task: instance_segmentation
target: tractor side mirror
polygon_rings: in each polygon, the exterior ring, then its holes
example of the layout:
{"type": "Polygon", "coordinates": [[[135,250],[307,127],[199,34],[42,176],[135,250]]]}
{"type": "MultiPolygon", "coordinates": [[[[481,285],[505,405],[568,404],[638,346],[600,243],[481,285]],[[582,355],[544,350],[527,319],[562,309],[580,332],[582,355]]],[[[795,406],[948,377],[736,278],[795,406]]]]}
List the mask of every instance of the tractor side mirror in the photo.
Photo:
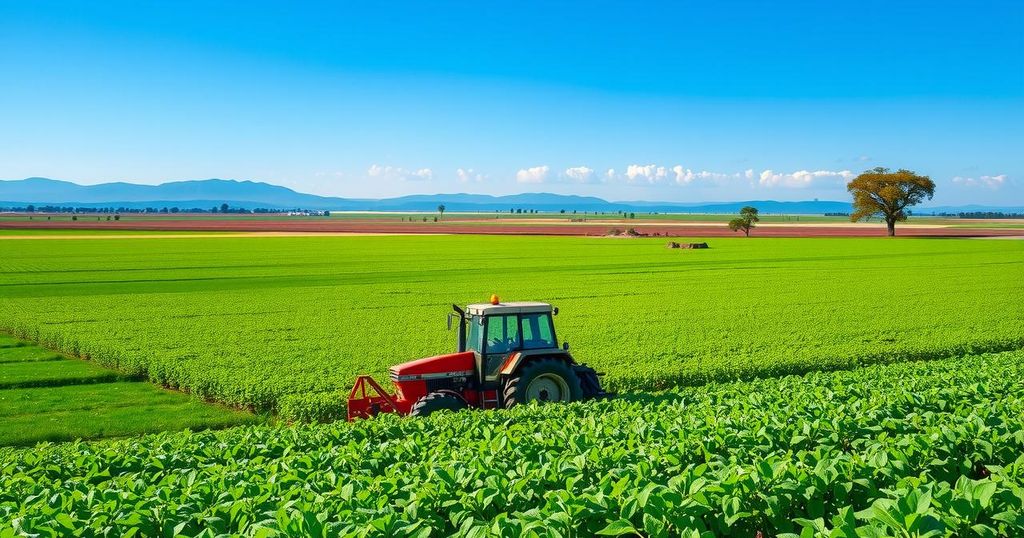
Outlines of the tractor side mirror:
{"type": "Polygon", "coordinates": [[[453,312],[449,312],[447,320],[447,327],[449,331],[452,329],[453,323],[453,318],[461,319],[465,317],[465,311],[455,304],[452,304],[453,312]]]}
{"type": "Polygon", "coordinates": [[[568,342],[563,342],[563,344],[562,346],[563,350],[568,351],[570,347],[568,342]]]}
{"type": "Polygon", "coordinates": [[[554,307],[553,310],[553,315],[558,315],[559,311],[558,307],[554,307]]]}

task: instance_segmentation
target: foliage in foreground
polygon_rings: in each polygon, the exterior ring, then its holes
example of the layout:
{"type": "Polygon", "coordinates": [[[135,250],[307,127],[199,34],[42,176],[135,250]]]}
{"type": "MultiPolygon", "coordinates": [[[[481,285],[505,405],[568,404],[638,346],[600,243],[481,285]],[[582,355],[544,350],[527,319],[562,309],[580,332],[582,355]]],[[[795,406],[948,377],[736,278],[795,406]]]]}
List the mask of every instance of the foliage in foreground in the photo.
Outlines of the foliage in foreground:
{"type": "Polygon", "coordinates": [[[301,237],[8,241],[0,261],[0,328],[135,376],[235,406],[280,412],[286,419],[313,419],[344,415],[343,401],[357,373],[372,373],[384,380],[390,364],[454,350],[455,339],[443,323],[452,303],[480,302],[496,292],[508,300],[548,300],[561,308],[557,329],[579,359],[606,373],[610,390],[660,390],[679,385],[854,367],[867,364],[1024,348],[1023,280],[1024,243],[1019,241],[716,238],[709,249],[682,252],[665,248],[661,239],[622,241],[580,238],[455,236],[301,237]]]}
{"type": "Polygon", "coordinates": [[[798,534],[802,536],[1018,536],[1024,533],[1024,352],[1005,353],[710,386],[654,395],[628,395],[612,401],[520,408],[510,411],[445,414],[421,420],[390,416],[354,424],[243,427],[221,432],[165,434],[114,442],[56,445],[0,452],[0,518],[11,531],[44,535],[242,535],[496,536],[681,535],[685,536],[798,534]]]}

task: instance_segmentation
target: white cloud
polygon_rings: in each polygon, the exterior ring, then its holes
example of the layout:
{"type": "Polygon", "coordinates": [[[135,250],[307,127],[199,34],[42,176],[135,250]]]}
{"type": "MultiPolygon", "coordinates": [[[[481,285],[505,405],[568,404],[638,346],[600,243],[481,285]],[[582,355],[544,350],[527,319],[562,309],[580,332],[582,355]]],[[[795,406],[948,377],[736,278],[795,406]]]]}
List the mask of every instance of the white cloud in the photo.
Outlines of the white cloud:
{"type": "MultiPolygon", "coordinates": [[[[754,185],[756,180],[763,187],[776,187],[799,188],[817,185],[843,185],[855,176],[850,170],[800,170],[789,173],[777,172],[767,169],[759,173],[752,169],[733,172],[722,172],[710,170],[696,170],[677,165],[669,167],[652,163],[648,164],[629,164],[621,174],[614,168],[607,168],[603,174],[587,166],[568,167],[558,174],[552,174],[549,166],[545,165],[521,169],[516,174],[516,181],[520,183],[543,183],[551,181],[582,183],[623,182],[640,185],[675,185],[679,186],[740,183],[754,185]]],[[[982,176],[993,181],[1002,176],[982,176]]],[[[464,176],[460,168],[460,179],[464,176]]]]}
{"type": "Polygon", "coordinates": [[[385,166],[376,164],[372,164],[367,171],[368,176],[377,178],[388,179],[395,179],[407,181],[429,180],[433,179],[433,171],[429,168],[423,168],[413,171],[401,167],[385,166]]]}
{"type": "Polygon", "coordinates": [[[952,179],[953,182],[967,186],[985,186],[993,189],[997,189],[1005,183],[1007,179],[1006,173],[992,176],[988,175],[983,175],[978,178],[957,176],[952,179]]]}
{"type": "Polygon", "coordinates": [[[714,181],[719,181],[734,178],[739,178],[741,174],[730,174],[708,171],[694,171],[690,169],[685,169],[680,165],[676,165],[671,169],[675,175],[675,183],[682,185],[689,184],[695,180],[714,181]]]}
{"type": "Polygon", "coordinates": [[[413,178],[418,179],[429,180],[433,179],[433,173],[431,169],[427,168],[422,168],[411,174],[411,178],[406,179],[411,179],[413,178]]]}
{"type": "Polygon", "coordinates": [[[645,182],[649,184],[653,184],[660,183],[666,180],[668,176],[668,170],[664,167],[652,164],[644,165],[633,164],[628,166],[625,174],[628,182],[632,183],[639,182],[645,182]]]}
{"type": "Polygon", "coordinates": [[[579,184],[588,183],[596,183],[601,181],[595,170],[584,165],[567,168],[561,172],[553,173],[548,164],[534,167],[521,169],[516,174],[516,182],[521,183],[533,184],[558,182],[579,184]]]}
{"type": "Polygon", "coordinates": [[[516,181],[520,183],[543,183],[547,178],[550,167],[545,165],[524,169],[520,169],[516,175],[516,181]]]}
{"type": "Polygon", "coordinates": [[[594,174],[594,170],[585,166],[579,166],[577,167],[573,167],[567,168],[564,172],[564,176],[575,182],[584,183],[590,181],[594,174]]]}
{"type": "Polygon", "coordinates": [[[694,176],[691,170],[687,169],[684,170],[681,165],[677,165],[672,168],[672,170],[675,174],[676,178],[675,177],[676,183],[684,184],[693,181],[694,176]]]}
{"type": "Polygon", "coordinates": [[[676,165],[670,168],[654,164],[634,164],[628,166],[623,175],[618,175],[615,169],[609,168],[604,175],[606,181],[625,179],[627,183],[656,185],[660,184],[672,184],[684,186],[697,182],[709,183],[718,183],[746,179],[752,182],[756,176],[755,170],[751,169],[741,172],[728,173],[705,170],[695,170],[676,165]]]}
{"type": "Polygon", "coordinates": [[[462,183],[481,182],[487,179],[485,175],[477,172],[473,169],[469,168],[469,169],[458,168],[456,172],[458,181],[462,183]]]}
{"type": "Polygon", "coordinates": [[[790,173],[777,173],[772,170],[768,169],[761,172],[759,179],[759,183],[763,186],[770,187],[795,187],[797,188],[810,186],[821,181],[828,181],[838,183],[852,179],[855,175],[848,170],[837,171],[821,170],[814,171],[802,170],[790,173]]]}

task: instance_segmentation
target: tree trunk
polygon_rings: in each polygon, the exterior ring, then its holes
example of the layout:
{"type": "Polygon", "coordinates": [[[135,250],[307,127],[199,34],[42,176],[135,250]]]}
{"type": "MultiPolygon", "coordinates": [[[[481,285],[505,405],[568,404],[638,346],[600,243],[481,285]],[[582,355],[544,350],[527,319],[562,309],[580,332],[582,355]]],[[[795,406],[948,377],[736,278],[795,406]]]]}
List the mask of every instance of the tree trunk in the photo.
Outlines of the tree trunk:
{"type": "Polygon", "coordinates": [[[749,237],[750,232],[750,228],[749,226],[744,229],[746,237],[749,237]]]}
{"type": "Polygon", "coordinates": [[[895,219],[886,219],[888,234],[889,237],[895,236],[895,219]]]}

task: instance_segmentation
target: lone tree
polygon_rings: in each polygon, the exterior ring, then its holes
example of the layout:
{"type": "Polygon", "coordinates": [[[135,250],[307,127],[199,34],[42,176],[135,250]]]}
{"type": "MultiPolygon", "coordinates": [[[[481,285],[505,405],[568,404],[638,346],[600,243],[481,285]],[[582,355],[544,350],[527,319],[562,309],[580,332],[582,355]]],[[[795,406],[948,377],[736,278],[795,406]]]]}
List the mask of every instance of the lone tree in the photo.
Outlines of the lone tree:
{"type": "Polygon", "coordinates": [[[749,238],[750,230],[756,225],[753,223],[759,222],[758,211],[756,208],[750,206],[746,206],[741,209],[739,218],[733,219],[727,224],[730,230],[735,232],[740,230],[744,231],[745,235],[749,238]]]}
{"type": "Polygon", "coordinates": [[[437,206],[437,210],[439,213],[442,218],[443,216],[444,211],[445,213],[446,208],[444,204],[441,204],[437,206]]]}
{"type": "Polygon", "coordinates": [[[904,169],[893,172],[886,168],[878,167],[861,174],[852,180],[846,187],[853,196],[853,212],[850,217],[851,221],[855,222],[868,217],[877,216],[885,220],[889,236],[895,236],[895,222],[907,220],[909,213],[908,208],[919,203],[925,199],[930,199],[934,196],[935,184],[928,176],[921,176],[912,171],[904,169]]]}

